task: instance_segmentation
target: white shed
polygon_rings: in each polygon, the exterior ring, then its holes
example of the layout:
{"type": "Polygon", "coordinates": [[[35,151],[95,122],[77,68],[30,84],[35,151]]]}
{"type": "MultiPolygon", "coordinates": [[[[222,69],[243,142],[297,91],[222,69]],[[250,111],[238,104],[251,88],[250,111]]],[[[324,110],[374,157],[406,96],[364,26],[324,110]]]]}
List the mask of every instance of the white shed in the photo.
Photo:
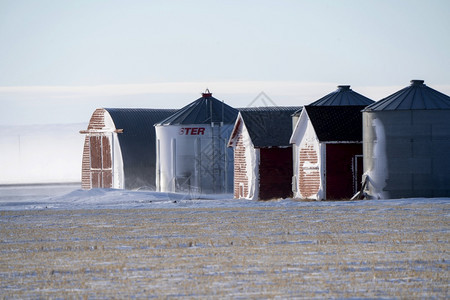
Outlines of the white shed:
{"type": "Polygon", "coordinates": [[[291,115],[300,107],[281,107],[276,106],[272,107],[241,108],[228,145],[234,149],[234,197],[255,200],[266,200],[292,197],[291,185],[292,169],[292,150],[289,139],[292,132],[291,115]]]}

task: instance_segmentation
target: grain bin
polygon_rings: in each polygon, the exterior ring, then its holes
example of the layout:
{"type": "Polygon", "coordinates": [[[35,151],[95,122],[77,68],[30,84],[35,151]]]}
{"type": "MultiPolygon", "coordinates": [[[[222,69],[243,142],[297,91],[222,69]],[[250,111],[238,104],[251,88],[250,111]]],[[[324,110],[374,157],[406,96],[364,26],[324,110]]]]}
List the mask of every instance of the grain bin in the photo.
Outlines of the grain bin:
{"type": "Polygon", "coordinates": [[[200,98],[180,110],[171,116],[155,125],[157,142],[156,141],[157,153],[156,182],[158,191],[165,192],[191,192],[203,194],[220,193],[231,193],[233,185],[233,151],[226,146],[238,111],[213,97],[208,90],[200,98]]]}
{"type": "Polygon", "coordinates": [[[450,145],[450,97],[425,85],[423,80],[412,80],[411,85],[367,107],[363,112],[363,142],[364,164],[364,179],[366,183],[365,193],[367,197],[376,199],[426,197],[450,197],[450,159],[449,155],[450,145]]]}

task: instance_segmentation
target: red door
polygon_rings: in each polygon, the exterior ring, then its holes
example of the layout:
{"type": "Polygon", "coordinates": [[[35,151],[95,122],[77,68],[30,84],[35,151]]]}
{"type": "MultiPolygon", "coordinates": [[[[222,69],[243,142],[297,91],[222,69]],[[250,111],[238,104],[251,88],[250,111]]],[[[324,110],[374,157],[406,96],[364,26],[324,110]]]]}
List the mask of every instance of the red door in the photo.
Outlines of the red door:
{"type": "Polygon", "coordinates": [[[90,157],[90,164],[91,186],[93,188],[112,188],[112,165],[111,146],[109,138],[102,134],[100,135],[94,135],[89,137],[90,157]]]}
{"type": "Polygon", "coordinates": [[[354,168],[355,164],[355,156],[362,155],[362,143],[338,143],[336,144],[326,144],[326,199],[331,200],[349,200],[355,193],[355,179],[358,175],[356,173],[354,168]]]}

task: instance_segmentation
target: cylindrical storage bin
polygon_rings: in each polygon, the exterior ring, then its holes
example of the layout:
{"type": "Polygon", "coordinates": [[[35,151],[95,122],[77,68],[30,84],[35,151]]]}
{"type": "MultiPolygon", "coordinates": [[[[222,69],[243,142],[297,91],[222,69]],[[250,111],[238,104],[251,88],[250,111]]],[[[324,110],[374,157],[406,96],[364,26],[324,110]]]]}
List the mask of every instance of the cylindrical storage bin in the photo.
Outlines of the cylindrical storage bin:
{"type": "Polygon", "coordinates": [[[424,197],[450,197],[450,160],[448,153],[450,146],[450,97],[432,89],[423,84],[423,80],[412,80],[410,86],[366,108],[363,113],[363,131],[364,173],[366,180],[366,195],[370,198],[378,199],[424,197]]]}
{"type": "Polygon", "coordinates": [[[212,97],[210,93],[205,93],[203,97],[188,105],[172,116],[155,125],[157,142],[157,172],[156,176],[157,190],[164,192],[190,192],[202,194],[220,193],[231,193],[233,185],[233,154],[232,149],[226,147],[237,114],[237,110],[212,97]]]}

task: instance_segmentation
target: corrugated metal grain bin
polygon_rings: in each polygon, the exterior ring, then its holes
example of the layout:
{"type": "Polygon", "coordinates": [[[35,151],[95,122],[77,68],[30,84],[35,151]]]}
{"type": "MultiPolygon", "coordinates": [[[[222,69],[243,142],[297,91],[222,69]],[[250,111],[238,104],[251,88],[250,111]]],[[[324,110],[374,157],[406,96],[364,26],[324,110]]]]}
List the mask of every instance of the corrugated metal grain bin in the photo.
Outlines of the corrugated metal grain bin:
{"type": "Polygon", "coordinates": [[[203,194],[220,193],[231,193],[233,184],[233,156],[232,149],[227,149],[226,145],[238,111],[215,98],[207,91],[198,99],[180,110],[171,116],[155,125],[157,142],[157,165],[156,176],[157,190],[163,192],[191,192],[203,194]]]}
{"type": "Polygon", "coordinates": [[[377,199],[423,197],[450,197],[450,97],[435,90],[425,85],[423,80],[412,80],[411,85],[367,107],[363,112],[363,142],[364,164],[364,179],[366,183],[365,193],[367,197],[377,199]]]}

